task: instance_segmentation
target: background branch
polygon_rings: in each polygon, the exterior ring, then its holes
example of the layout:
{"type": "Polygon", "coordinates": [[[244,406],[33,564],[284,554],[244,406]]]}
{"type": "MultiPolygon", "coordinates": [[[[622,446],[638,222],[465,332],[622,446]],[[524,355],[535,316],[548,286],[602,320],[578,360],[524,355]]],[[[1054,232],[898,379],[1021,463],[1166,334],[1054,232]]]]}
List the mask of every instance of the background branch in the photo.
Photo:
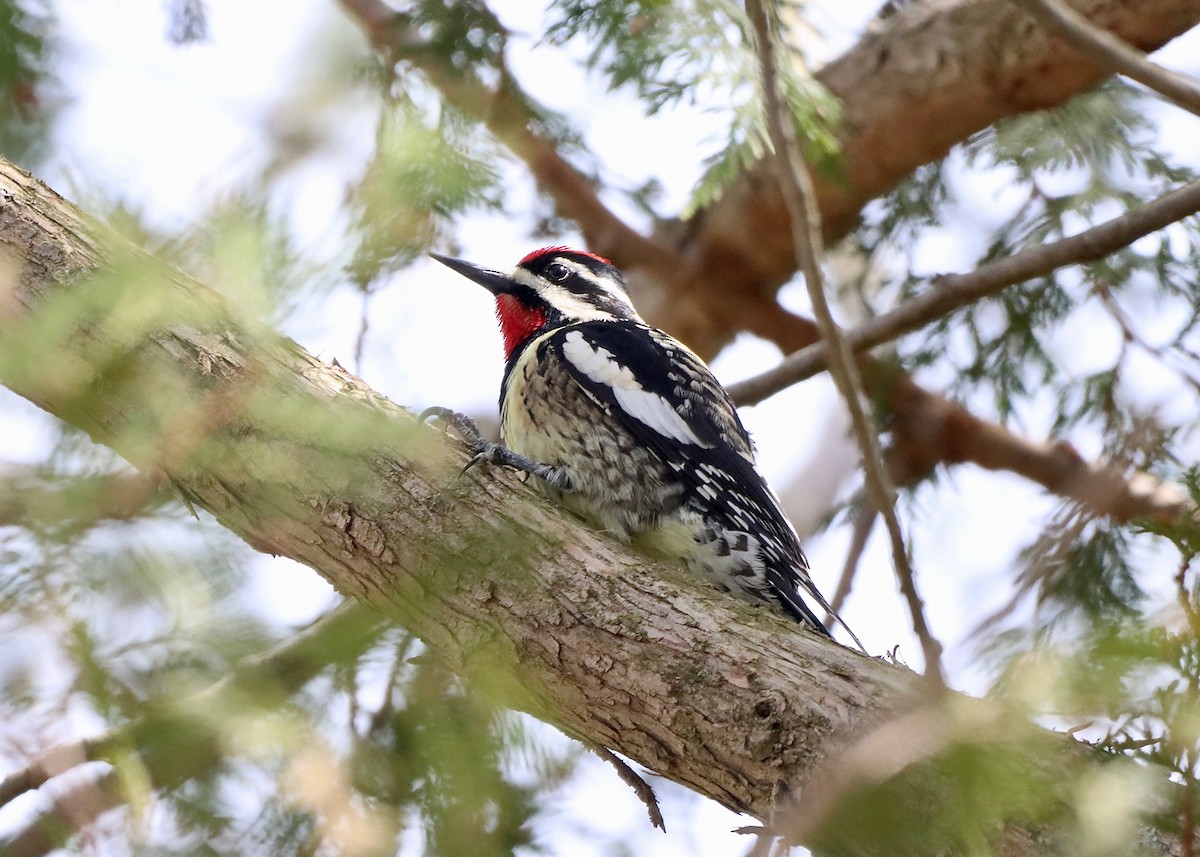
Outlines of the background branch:
{"type": "Polygon", "coordinates": [[[0,463],[0,526],[27,526],[36,524],[72,522],[73,526],[81,527],[103,520],[128,520],[153,511],[169,499],[162,474],[129,472],[92,476],[65,476],[48,474],[37,468],[13,462],[0,463]]]}
{"type": "MultiPolygon", "coordinates": [[[[969,273],[938,275],[926,292],[848,331],[845,335],[846,344],[854,351],[863,351],[892,340],[1011,286],[1051,273],[1061,267],[1095,261],[1120,250],[1137,240],[1200,211],[1200,181],[1190,183],[1147,204],[1075,235],[1029,249],[983,265],[969,273]]],[[[754,404],[827,368],[830,362],[827,343],[817,342],[791,354],[770,370],[728,387],[738,405],[754,404]]]]}
{"type": "MultiPolygon", "coordinates": [[[[982,419],[959,404],[921,387],[907,374],[892,365],[863,354],[860,358],[866,391],[889,409],[889,426],[892,443],[888,458],[890,472],[897,485],[912,485],[929,475],[937,466],[970,463],[990,470],[1011,472],[1028,479],[1056,495],[1079,502],[1095,514],[1120,522],[1143,518],[1167,524],[1198,512],[1183,487],[1108,461],[1087,461],[1070,443],[1052,438],[1042,441],[1023,438],[1001,424],[982,419]]],[[[783,350],[813,339],[815,323],[777,307],[771,320],[758,328],[783,350]]]]}
{"type": "MultiPolygon", "coordinates": [[[[1110,75],[1108,70],[1066,48],[1007,0],[949,0],[937,3],[912,3],[879,23],[845,53],[813,74],[841,104],[840,159],[836,173],[813,176],[824,240],[833,244],[859,223],[863,205],[885,193],[921,165],[935,161],[972,134],[1006,117],[1059,105],[1110,75]]],[[[647,320],[668,329],[708,358],[745,327],[745,308],[772,296],[796,271],[795,251],[773,167],[762,163],[743,172],[718,200],[697,212],[685,225],[666,220],[657,230],[691,265],[673,279],[633,278],[647,320]]],[[[1075,0],[1074,9],[1137,49],[1151,52],[1200,22],[1200,4],[1185,0],[1075,0]]]]}
{"type": "Polygon", "coordinates": [[[0,844],[6,857],[41,857],[59,849],[73,836],[85,832],[103,815],[126,806],[126,799],[121,789],[119,778],[114,771],[109,770],[83,782],[72,783],[54,794],[49,807],[39,813],[26,825],[0,844]]]}
{"type": "MultiPolygon", "coordinates": [[[[328,666],[358,659],[377,639],[388,624],[380,613],[357,601],[346,601],[269,651],[242,660],[228,676],[203,691],[179,701],[171,711],[158,711],[95,736],[55,747],[18,771],[10,772],[0,782],[0,806],[89,761],[116,761],[133,747],[154,788],[199,775],[221,756],[203,745],[221,741],[222,712],[242,711],[246,698],[262,706],[277,705],[298,692],[328,666]]],[[[0,853],[43,853],[61,844],[67,834],[76,833],[105,812],[123,805],[118,778],[106,772],[83,785],[68,787],[64,795],[78,794],[78,799],[61,796],[10,840],[0,843],[0,853]]]]}
{"type": "Polygon", "coordinates": [[[851,537],[842,571],[830,602],[834,614],[839,611],[850,594],[861,558],[878,514],[869,501],[865,501],[855,517],[851,537]]]}
{"type": "Polygon", "coordinates": [[[1086,56],[1108,68],[1141,83],[1192,113],[1200,115],[1200,84],[1187,76],[1172,71],[1150,61],[1143,54],[1108,32],[1094,25],[1085,17],[1059,0],[1011,0],[1050,31],[1086,56]]]}

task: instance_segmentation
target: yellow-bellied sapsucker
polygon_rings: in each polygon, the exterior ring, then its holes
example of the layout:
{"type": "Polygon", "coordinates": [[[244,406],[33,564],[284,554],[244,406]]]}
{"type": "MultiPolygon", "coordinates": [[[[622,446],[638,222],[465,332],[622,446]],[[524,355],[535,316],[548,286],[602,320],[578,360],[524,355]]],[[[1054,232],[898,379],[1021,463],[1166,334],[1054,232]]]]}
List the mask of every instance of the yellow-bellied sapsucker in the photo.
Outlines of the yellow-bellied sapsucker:
{"type": "Polygon", "coordinates": [[[818,633],[829,633],[801,593],[828,611],[828,604],[815,587],[797,536],[756,465],[752,443],[729,397],[701,359],[671,336],[644,323],[631,305],[621,273],[607,259],[557,245],[529,253],[508,275],[434,253],[434,258],[493,293],[507,360],[500,398],[502,446],[483,439],[469,418],[437,407],[426,412],[448,420],[474,449],[472,464],[481,461],[509,466],[540,477],[542,488],[567,507],[617,537],[656,553],[684,559],[691,570],[721,589],[749,601],[766,601],[818,633]]]}

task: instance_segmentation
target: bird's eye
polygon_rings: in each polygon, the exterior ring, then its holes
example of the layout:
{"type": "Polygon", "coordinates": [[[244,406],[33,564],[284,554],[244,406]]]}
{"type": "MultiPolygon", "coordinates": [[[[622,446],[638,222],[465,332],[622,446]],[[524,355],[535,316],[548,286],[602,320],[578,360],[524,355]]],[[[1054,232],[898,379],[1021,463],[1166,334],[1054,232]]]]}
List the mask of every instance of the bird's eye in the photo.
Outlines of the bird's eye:
{"type": "Polygon", "coordinates": [[[546,267],[546,277],[553,282],[557,283],[561,283],[568,279],[570,275],[570,270],[565,266],[558,262],[554,262],[546,267]]]}

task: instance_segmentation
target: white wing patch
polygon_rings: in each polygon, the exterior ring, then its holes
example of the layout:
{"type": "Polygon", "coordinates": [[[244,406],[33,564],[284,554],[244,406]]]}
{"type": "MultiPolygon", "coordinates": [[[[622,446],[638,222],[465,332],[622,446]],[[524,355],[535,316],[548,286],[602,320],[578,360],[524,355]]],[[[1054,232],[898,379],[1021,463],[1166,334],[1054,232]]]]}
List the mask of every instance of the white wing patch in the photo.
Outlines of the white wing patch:
{"type": "Polygon", "coordinates": [[[566,333],[562,348],[564,356],[591,381],[609,387],[621,408],[631,416],[663,435],[677,441],[707,448],[713,445],[701,441],[687,423],[665,398],[658,394],[644,390],[629,368],[620,364],[607,349],[593,346],[579,330],[566,333]]]}

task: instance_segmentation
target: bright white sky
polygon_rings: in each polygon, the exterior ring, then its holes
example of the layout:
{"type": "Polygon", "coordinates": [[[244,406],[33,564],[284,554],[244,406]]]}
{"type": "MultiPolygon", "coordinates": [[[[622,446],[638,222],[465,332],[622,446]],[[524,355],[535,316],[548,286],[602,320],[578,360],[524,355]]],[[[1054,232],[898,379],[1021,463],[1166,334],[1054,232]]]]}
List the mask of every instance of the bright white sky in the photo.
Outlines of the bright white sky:
{"type": "MultiPolygon", "coordinates": [[[[271,134],[298,117],[275,112],[286,90],[318,89],[324,68],[312,45],[331,36],[348,45],[360,38],[329,0],[211,1],[210,42],[179,48],[167,44],[162,0],[58,0],[68,63],[64,89],[72,98],[57,129],[55,152],[41,177],[69,198],[124,198],[164,228],[182,227],[200,217],[212,202],[261,167],[271,134]]],[[[976,621],[1005,600],[1016,548],[1027,542],[1055,503],[1017,477],[960,467],[943,480],[942,489],[920,493],[920,525],[909,533],[935,630],[947,645],[950,673],[959,688],[980,690],[985,676],[971,666],[972,647],[960,643],[976,621]]],[[[375,299],[362,376],[398,402],[415,408],[435,403],[478,413],[494,407],[502,363],[489,301],[474,285],[429,262],[397,276],[375,299]],[[453,317],[454,348],[441,328],[453,317]]],[[[664,184],[663,211],[681,207],[710,148],[694,148],[696,140],[719,141],[721,118],[687,109],[647,121],[629,100],[614,96],[553,50],[518,49],[511,54],[514,71],[538,99],[575,117],[609,176],[630,187],[653,175],[664,184]]],[[[562,800],[562,822],[542,831],[554,854],[603,855],[610,836],[641,828],[640,849],[662,855],[725,855],[743,853],[749,842],[728,832],[743,821],[711,804],[668,799],[664,809],[671,835],[651,834],[641,805],[606,767],[592,765],[562,800]]],[[[280,200],[304,246],[319,259],[336,250],[344,194],[360,172],[373,143],[372,116],[363,103],[337,111],[337,126],[321,129],[337,142],[330,152],[290,174],[280,200]]],[[[819,379],[744,412],[770,479],[781,489],[813,458],[836,459],[823,427],[838,405],[826,381],[819,379]]],[[[886,545],[876,536],[867,552],[846,617],[872,652],[884,653],[899,645],[900,656],[919,666],[920,657],[894,584],[886,545]]],[[[458,230],[463,256],[490,266],[505,268],[538,242],[528,237],[529,186],[520,181],[510,207],[514,217],[474,217],[458,230]]],[[[304,621],[329,603],[330,589],[315,573],[285,561],[262,559],[255,595],[281,622],[304,621]]],[[[360,299],[347,288],[290,321],[288,332],[311,351],[351,366],[360,299]]],[[[812,53],[831,56],[850,43],[874,1],[813,0],[814,17],[825,40],[812,53]]],[[[36,458],[44,451],[44,423],[33,408],[5,393],[0,398],[0,429],[10,456],[36,458]]],[[[729,383],[775,364],[775,348],[747,338],[714,363],[717,375],[729,383]]],[[[819,585],[831,592],[843,562],[848,536],[845,528],[810,539],[808,549],[819,585]]],[[[919,248],[931,270],[961,270],[971,252],[961,234],[946,231],[919,248]]],[[[1109,360],[1117,341],[1064,335],[1063,359],[1072,365],[1109,360]]],[[[536,35],[542,27],[541,2],[494,3],[514,33],[536,35]]],[[[1002,178],[969,191],[981,210],[999,211],[1010,205],[1002,178]]],[[[1194,125],[1172,114],[1171,131],[1200,138],[1194,125]]],[[[609,201],[636,223],[643,218],[616,196],[609,201]]],[[[788,304],[803,309],[802,288],[786,294],[788,304]]],[[[1185,65],[1194,55],[1177,48],[1168,55],[1185,65]]],[[[1037,414],[1031,414],[1030,434],[1045,432],[1037,414]]]]}

